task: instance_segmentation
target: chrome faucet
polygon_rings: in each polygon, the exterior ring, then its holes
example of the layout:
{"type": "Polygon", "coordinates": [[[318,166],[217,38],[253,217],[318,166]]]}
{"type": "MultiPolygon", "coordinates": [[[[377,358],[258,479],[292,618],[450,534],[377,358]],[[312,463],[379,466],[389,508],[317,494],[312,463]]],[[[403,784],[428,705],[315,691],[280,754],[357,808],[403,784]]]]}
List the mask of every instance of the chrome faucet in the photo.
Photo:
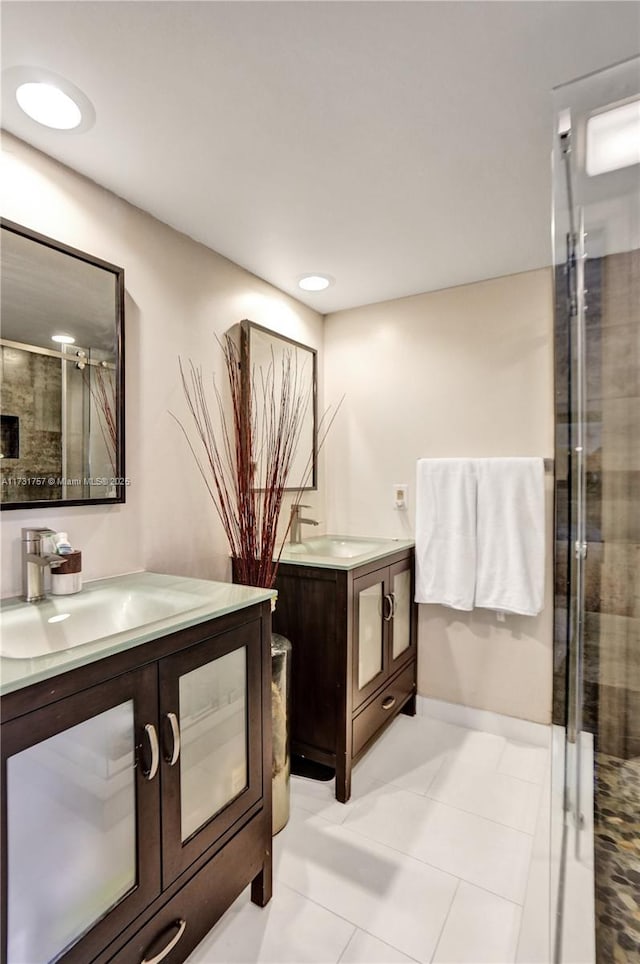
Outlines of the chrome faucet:
{"type": "Polygon", "coordinates": [[[56,554],[43,553],[43,538],[55,534],[53,530],[46,528],[22,528],[22,598],[28,602],[36,602],[45,598],[44,579],[45,570],[50,567],[54,568],[65,562],[64,557],[56,554]]]}
{"type": "Polygon", "coordinates": [[[320,523],[316,520],[300,517],[300,510],[304,508],[312,508],[311,506],[299,504],[294,504],[291,508],[290,531],[290,544],[300,544],[301,540],[301,524],[307,524],[316,526],[320,523]]]}

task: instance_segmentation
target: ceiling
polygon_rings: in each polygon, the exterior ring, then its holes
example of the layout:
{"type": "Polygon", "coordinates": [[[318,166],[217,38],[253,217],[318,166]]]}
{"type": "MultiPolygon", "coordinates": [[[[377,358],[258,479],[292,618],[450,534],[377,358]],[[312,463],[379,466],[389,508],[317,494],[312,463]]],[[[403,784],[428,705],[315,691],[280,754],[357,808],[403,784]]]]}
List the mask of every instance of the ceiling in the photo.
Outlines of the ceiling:
{"type": "Polygon", "coordinates": [[[552,87],[637,54],[640,49],[640,4],[633,2],[426,2],[301,2],[187,2],[63,2],[2,1],[2,67],[35,66],[60,74],[87,94],[96,111],[95,125],[85,133],[50,132],[22,115],[3,84],[3,126],[14,134],[322,312],[353,306],[536,268],[550,263],[552,87]],[[301,293],[296,280],[308,272],[329,274],[336,283],[322,293],[301,293]]]}

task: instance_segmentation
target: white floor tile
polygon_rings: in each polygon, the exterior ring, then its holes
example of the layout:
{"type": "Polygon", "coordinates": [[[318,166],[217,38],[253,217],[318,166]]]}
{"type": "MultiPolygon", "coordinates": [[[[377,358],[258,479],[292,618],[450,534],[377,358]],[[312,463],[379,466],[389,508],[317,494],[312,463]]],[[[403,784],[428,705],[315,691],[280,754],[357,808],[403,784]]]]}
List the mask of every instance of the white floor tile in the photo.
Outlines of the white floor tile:
{"type": "Polygon", "coordinates": [[[373,791],[354,808],[343,824],[344,828],[426,862],[444,871],[520,904],[524,899],[532,842],[532,836],[495,822],[395,787],[387,786],[373,791]]]}
{"type": "Polygon", "coordinates": [[[313,815],[293,815],[287,829],[288,835],[278,861],[278,878],[282,882],[418,961],[429,962],[433,953],[457,886],[457,881],[452,876],[349,831],[343,825],[337,826],[313,815]]]}
{"type": "Polygon", "coordinates": [[[368,793],[382,784],[355,773],[352,780],[352,793],[350,801],[345,805],[337,801],[335,795],[335,780],[325,782],[296,776],[292,776],[290,785],[292,808],[300,809],[317,815],[336,824],[343,823],[349,813],[356,803],[368,793]]]}
{"type": "Polygon", "coordinates": [[[190,964],[236,964],[242,962],[353,964],[510,964],[515,960],[542,964],[548,921],[538,904],[548,900],[549,828],[547,815],[549,771],[549,748],[518,742],[520,736],[478,731],[439,718],[399,716],[354,769],[352,800],[345,806],[335,800],[334,784],[291,777],[291,821],[274,840],[274,897],[265,910],[251,905],[247,889],[188,960],[190,964]]]}
{"type": "Polygon", "coordinates": [[[393,784],[418,793],[424,793],[450,751],[458,746],[463,739],[464,731],[445,723],[416,717],[399,716],[389,728],[354,768],[354,780],[362,779],[393,784]]]}
{"type": "Polygon", "coordinates": [[[549,748],[515,743],[512,741],[508,741],[498,766],[499,772],[522,780],[542,785],[549,765],[550,753],[549,748]]]}
{"type": "Polygon", "coordinates": [[[455,727],[460,733],[458,744],[450,756],[461,762],[466,762],[479,768],[483,767],[490,770],[496,770],[503,754],[507,743],[505,738],[496,734],[455,727]]]}
{"type": "Polygon", "coordinates": [[[354,926],[280,883],[275,889],[272,899],[266,907],[261,909],[251,903],[249,890],[245,890],[205,939],[201,942],[188,959],[187,964],[246,964],[250,962],[276,964],[336,964],[354,932],[354,926]]]}
{"type": "Polygon", "coordinates": [[[495,771],[507,745],[505,738],[494,734],[475,731],[443,721],[425,717],[412,717],[399,716],[354,769],[354,775],[380,782],[390,783],[416,793],[426,793],[443,763],[453,758],[495,771]]]}
{"type": "Polygon", "coordinates": [[[413,964],[414,959],[407,956],[402,952],[357,928],[340,960],[340,964],[413,964]]]}
{"type": "Polygon", "coordinates": [[[443,765],[427,792],[427,797],[530,834],[534,834],[541,791],[540,787],[492,769],[477,767],[457,757],[443,765]]]}
{"type": "Polygon", "coordinates": [[[511,964],[515,958],[521,912],[521,907],[462,881],[457,892],[433,960],[434,964],[511,964]]]}
{"type": "Polygon", "coordinates": [[[526,895],[523,909],[516,961],[520,964],[547,964],[551,959],[551,865],[550,852],[551,830],[551,801],[550,770],[548,767],[542,789],[538,819],[533,844],[526,895]]]}

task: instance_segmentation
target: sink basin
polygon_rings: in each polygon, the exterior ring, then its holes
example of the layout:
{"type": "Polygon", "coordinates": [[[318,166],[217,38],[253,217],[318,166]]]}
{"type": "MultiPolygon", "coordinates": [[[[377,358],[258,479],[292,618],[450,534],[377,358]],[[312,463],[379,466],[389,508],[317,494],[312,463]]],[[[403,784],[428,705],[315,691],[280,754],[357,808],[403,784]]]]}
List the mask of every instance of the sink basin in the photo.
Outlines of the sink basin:
{"type": "Polygon", "coordinates": [[[93,588],[89,585],[78,594],[66,596],[53,596],[38,603],[11,602],[0,610],[0,657],[11,659],[19,659],[39,657],[134,629],[201,606],[203,601],[196,595],[178,590],[139,588],[124,591],[120,588],[106,587],[93,588]]]}
{"type": "Polygon", "coordinates": [[[331,534],[309,538],[298,544],[286,544],[281,555],[281,562],[300,565],[311,565],[329,568],[350,569],[385,556],[392,552],[411,547],[415,544],[409,540],[400,540],[384,538],[356,537],[331,534]]]}
{"type": "Polygon", "coordinates": [[[0,600],[0,691],[1,695],[136,646],[255,604],[270,601],[274,591],[212,581],[143,571],[87,582],[79,594],[51,597],[36,603],[27,603],[18,598],[0,600]]]}
{"type": "Polygon", "coordinates": [[[286,546],[283,555],[303,555],[334,558],[339,559],[350,559],[376,551],[381,547],[381,543],[376,541],[357,538],[330,536],[323,536],[309,539],[294,545],[290,544],[286,546]]]}

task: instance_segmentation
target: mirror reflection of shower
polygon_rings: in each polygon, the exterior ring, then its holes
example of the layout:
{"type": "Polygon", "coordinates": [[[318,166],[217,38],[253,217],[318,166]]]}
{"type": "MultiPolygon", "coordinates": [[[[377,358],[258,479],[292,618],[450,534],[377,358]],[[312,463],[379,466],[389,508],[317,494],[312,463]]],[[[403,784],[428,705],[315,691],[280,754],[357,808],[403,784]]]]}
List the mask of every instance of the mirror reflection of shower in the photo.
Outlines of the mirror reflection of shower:
{"type": "Polygon", "coordinates": [[[124,269],[0,217],[0,275],[0,371],[3,386],[0,397],[0,422],[2,429],[0,468],[0,509],[37,508],[47,504],[86,504],[125,501],[124,451],[124,269]]]}
{"type": "Polygon", "coordinates": [[[2,428],[1,463],[3,501],[83,499],[115,495],[115,489],[111,481],[116,475],[116,371],[113,356],[106,351],[68,344],[52,349],[0,339],[0,351],[2,382],[2,428]]]}

